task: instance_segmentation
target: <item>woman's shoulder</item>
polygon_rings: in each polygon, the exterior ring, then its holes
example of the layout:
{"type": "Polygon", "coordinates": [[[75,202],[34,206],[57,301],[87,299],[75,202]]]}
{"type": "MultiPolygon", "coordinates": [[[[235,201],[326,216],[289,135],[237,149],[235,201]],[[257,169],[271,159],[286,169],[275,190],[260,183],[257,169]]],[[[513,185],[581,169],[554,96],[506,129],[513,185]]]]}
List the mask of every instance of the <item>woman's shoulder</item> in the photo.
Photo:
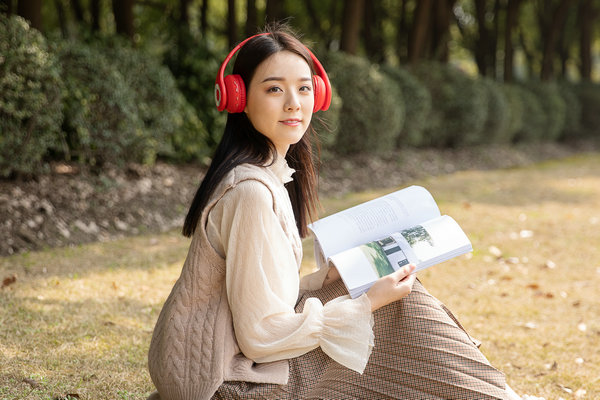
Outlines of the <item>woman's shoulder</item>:
{"type": "Polygon", "coordinates": [[[249,164],[241,164],[232,169],[223,179],[214,193],[223,203],[236,203],[241,201],[266,203],[273,204],[273,193],[271,187],[271,178],[265,167],[249,164]]]}

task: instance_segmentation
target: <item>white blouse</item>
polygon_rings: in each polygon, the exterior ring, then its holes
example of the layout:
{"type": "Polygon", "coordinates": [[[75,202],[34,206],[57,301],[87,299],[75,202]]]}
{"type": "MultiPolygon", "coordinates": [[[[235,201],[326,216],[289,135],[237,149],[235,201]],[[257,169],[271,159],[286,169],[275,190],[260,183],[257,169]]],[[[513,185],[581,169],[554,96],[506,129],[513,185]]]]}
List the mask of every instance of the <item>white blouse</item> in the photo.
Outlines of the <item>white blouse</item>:
{"type": "MultiPolygon", "coordinates": [[[[373,322],[370,301],[365,294],[354,300],[347,296],[340,297],[323,305],[318,298],[308,298],[301,314],[294,310],[300,290],[299,265],[293,250],[293,245],[283,229],[280,220],[273,210],[273,198],[268,188],[258,181],[251,180],[242,182],[227,192],[210,211],[206,227],[209,241],[215,249],[226,261],[226,288],[238,343],[245,356],[257,362],[266,362],[296,357],[320,346],[332,359],[353,370],[363,373],[374,343],[372,330],[373,322]]],[[[268,167],[281,181],[281,190],[274,194],[286,212],[293,213],[289,198],[283,185],[292,180],[291,176],[294,170],[289,168],[284,159],[280,157],[275,163],[268,167]]],[[[310,289],[321,286],[325,274],[323,269],[305,278],[310,289]]]]}

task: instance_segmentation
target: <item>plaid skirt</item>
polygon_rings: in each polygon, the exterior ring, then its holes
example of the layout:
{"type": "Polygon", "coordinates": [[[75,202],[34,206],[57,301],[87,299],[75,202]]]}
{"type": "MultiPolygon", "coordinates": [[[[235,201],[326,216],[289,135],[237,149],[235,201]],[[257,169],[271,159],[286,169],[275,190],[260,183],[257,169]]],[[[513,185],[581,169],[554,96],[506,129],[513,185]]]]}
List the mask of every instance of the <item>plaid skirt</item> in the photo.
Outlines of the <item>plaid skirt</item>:
{"type": "MultiPolygon", "coordinates": [[[[381,308],[374,313],[374,326],[375,344],[364,373],[360,374],[335,362],[318,348],[298,357],[289,360],[290,372],[288,384],[282,385],[227,381],[220,386],[212,399],[409,399],[413,400],[438,399],[507,399],[505,376],[491,365],[451,312],[438,300],[427,292],[417,279],[410,295],[403,299],[381,308]]],[[[297,303],[296,310],[301,311],[307,298],[317,296],[323,303],[347,293],[343,284],[339,281],[321,289],[303,294],[297,303]]]]}

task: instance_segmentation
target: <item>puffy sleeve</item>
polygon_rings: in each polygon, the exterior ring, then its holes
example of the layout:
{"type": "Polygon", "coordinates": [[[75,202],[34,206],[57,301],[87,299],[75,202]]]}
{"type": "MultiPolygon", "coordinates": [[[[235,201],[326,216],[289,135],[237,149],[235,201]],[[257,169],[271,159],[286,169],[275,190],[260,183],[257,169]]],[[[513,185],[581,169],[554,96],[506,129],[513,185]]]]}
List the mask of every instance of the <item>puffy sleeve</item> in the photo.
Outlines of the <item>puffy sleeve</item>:
{"type": "Polygon", "coordinates": [[[373,344],[372,319],[369,298],[365,295],[353,300],[347,296],[337,298],[323,305],[318,298],[308,298],[301,313],[294,312],[299,290],[299,279],[296,260],[290,243],[273,208],[273,198],[268,188],[258,181],[244,181],[228,191],[211,211],[207,227],[211,244],[225,256],[227,293],[238,343],[243,353],[249,358],[257,362],[265,362],[296,357],[320,346],[325,353],[344,366],[362,373],[368,360],[373,344]]]}

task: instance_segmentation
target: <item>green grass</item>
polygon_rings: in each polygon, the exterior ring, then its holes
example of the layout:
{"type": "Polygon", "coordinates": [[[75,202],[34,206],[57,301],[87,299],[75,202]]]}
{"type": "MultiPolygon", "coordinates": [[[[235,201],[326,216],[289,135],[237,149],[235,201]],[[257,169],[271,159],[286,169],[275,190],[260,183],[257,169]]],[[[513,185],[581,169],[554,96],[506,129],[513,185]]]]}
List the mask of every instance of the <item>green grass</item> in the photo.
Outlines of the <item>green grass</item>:
{"type": "MultiPolygon", "coordinates": [[[[600,155],[587,155],[523,168],[489,171],[467,171],[416,182],[428,188],[437,200],[442,213],[454,216],[473,242],[474,253],[431,268],[418,274],[426,287],[452,309],[471,334],[483,342],[481,349],[494,365],[506,373],[510,385],[518,392],[544,396],[548,399],[571,398],[600,398],[600,298],[597,294],[600,281],[600,155]]],[[[185,257],[189,240],[172,231],[167,234],[142,236],[69,248],[48,250],[0,258],[0,279],[15,274],[17,279],[15,283],[0,290],[0,399],[53,399],[75,394],[84,399],[144,399],[153,390],[146,366],[146,354],[155,320],[170,289],[177,278],[185,257]]],[[[329,213],[395,190],[394,189],[356,193],[340,198],[324,199],[325,212],[329,213]]],[[[302,274],[313,269],[311,240],[306,240],[302,274]]]]}

